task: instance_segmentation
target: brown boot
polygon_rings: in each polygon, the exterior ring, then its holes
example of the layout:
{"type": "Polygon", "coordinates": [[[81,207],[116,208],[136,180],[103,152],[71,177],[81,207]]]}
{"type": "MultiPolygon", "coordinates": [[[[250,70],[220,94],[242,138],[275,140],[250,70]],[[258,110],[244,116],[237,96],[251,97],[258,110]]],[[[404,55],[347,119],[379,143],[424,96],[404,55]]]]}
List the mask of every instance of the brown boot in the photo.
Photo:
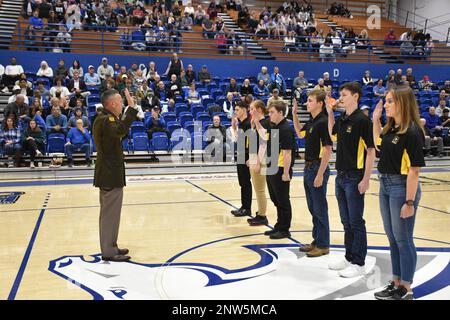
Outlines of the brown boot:
{"type": "Polygon", "coordinates": [[[299,248],[299,251],[302,252],[309,252],[315,248],[315,244],[307,244],[309,245],[305,245],[299,248]]]}
{"type": "Polygon", "coordinates": [[[323,248],[315,247],[314,249],[306,253],[307,257],[320,257],[320,256],[329,254],[329,248],[323,248]]]}

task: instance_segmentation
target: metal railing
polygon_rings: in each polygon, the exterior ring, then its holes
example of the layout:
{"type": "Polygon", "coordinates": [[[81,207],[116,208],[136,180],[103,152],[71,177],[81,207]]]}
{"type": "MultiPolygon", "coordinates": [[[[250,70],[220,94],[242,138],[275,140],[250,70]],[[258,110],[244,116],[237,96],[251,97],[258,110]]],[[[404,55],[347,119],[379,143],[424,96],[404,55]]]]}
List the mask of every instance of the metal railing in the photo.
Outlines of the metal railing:
{"type": "MultiPolygon", "coordinates": [[[[65,52],[88,53],[135,54],[157,55],[165,52],[182,50],[184,54],[213,57],[223,57],[232,53],[243,59],[252,59],[256,56],[266,55],[279,59],[304,59],[312,61],[321,59],[320,50],[320,43],[316,38],[307,36],[301,37],[296,37],[296,47],[285,46],[284,40],[285,36],[274,39],[253,34],[239,34],[240,40],[240,48],[230,49],[229,44],[219,49],[214,38],[215,33],[209,33],[210,39],[203,38],[203,32],[193,31],[182,31],[180,38],[168,37],[166,42],[145,43],[145,37],[141,38],[143,46],[121,41],[122,30],[132,28],[117,28],[117,32],[104,31],[104,29],[94,32],[94,37],[92,31],[76,31],[72,33],[70,44],[55,47],[54,44],[61,44],[57,40],[62,38],[56,35],[60,31],[55,30],[47,34],[40,31],[36,33],[34,38],[27,35],[25,30],[19,27],[13,35],[10,43],[0,43],[0,48],[8,48],[12,50],[47,51],[65,52]]],[[[423,47],[418,46],[407,49],[402,47],[400,42],[388,43],[383,39],[369,39],[366,44],[350,44],[345,41],[355,42],[355,38],[351,39],[343,39],[341,48],[334,47],[334,58],[350,60],[354,62],[375,62],[377,56],[384,59],[395,58],[426,63],[450,63],[450,48],[445,46],[438,46],[441,42],[435,42],[436,47],[431,52],[427,52],[423,47]]],[[[450,29],[446,37],[450,35],[450,29]]]]}

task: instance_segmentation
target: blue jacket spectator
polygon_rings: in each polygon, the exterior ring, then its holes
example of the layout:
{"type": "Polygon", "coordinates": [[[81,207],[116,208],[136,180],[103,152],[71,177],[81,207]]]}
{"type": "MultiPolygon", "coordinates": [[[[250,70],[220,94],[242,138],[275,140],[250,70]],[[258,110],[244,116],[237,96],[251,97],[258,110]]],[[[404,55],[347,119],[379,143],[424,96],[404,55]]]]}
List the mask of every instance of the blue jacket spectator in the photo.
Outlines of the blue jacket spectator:
{"type": "Polygon", "coordinates": [[[44,26],[43,21],[40,17],[39,19],[38,13],[36,10],[33,14],[33,16],[29,18],[29,23],[35,31],[36,30],[42,30],[44,26]]]}
{"type": "Polygon", "coordinates": [[[279,73],[279,69],[278,67],[274,67],[274,72],[270,77],[270,87],[272,91],[275,88],[279,89],[280,93],[284,93],[285,89],[286,89],[286,85],[284,77],[279,73]]]}
{"type": "Polygon", "coordinates": [[[47,132],[48,134],[55,133],[63,133],[65,136],[67,133],[67,118],[66,116],[61,114],[61,111],[59,107],[52,107],[52,112],[51,114],[47,116],[46,121],[47,132]]]}
{"type": "Polygon", "coordinates": [[[264,85],[264,80],[262,79],[260,79],[258,85],[255,85],[253,90],[256,97],[264,97],[269,96],[269,91],[267,87],[267,86],[264,85]]]}
{"type": "Polygon", "coordinates": [[[65,151],[68,159],[68,163],[69,167],[73,167],[73,155],[72,157],[73,152],[77,152],[81,151],[81,152],[85,153],[86,164],[89,166],[91,165],[90,154],[91,156],[91,136],[88,130],[83,127],[83,123],[81,119],[77,119],[76,126],[75,128],[71,128],[67,136],[66,140],[65,151]]]}
{"type": "Polygon", "coordinates": [[[386,89],[383,85],[383,80],[381,79],[379,79],[377,85],[373,87],[373,90],[374,96],[379,97],[384,96],[386,92],[386,89]]]}
{"type": "Polygon", "coordinates": [[[145,39],[145,35],[143,31],[139,29],[136,30],[131,33],[131,41],[133,49],[140,51],[144,51],[146,48],[145,39]]]}
{"type": "Polygon", "coordinates": [[[432,132],[436,133],[436,131],[440,131],[441,129],[441,123],[442,125],[441,118],[436,114],[436,110],[434,107],[430,107],[429,110],[428,114],[424,115],[424,119],[426,120],[426,127],[432,132]]]}

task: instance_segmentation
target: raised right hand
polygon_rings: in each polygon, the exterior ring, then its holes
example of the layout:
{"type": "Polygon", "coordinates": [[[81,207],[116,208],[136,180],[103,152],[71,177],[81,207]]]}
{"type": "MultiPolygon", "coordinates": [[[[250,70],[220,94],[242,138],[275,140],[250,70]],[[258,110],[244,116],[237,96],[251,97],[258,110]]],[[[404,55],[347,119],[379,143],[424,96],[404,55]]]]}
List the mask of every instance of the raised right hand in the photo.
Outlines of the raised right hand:
{"type": "Polygon", "coordinates": [[[377,121],[381,118],[383,109],[383,99],[380,99],[375,108],[372,115],[372,119],[374,122],[377,121]]]}

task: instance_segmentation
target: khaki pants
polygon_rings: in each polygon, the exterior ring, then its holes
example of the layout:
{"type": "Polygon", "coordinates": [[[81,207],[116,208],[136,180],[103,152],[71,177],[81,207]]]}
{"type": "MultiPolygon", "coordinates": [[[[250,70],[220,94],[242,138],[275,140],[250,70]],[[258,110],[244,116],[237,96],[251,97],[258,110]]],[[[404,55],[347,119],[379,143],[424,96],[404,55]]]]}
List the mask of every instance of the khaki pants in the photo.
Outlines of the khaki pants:
{"type": "Polygon", "coordinates": [[[100,188],[100,219],[99,223],[100,229],[100,240],[101,252],[103,257],[112,257],[118,254],[118,250],[117,241],[119,229],[121,212],[123,197],[123,188],[114,188],[110,189],[100,188]]]}
{"type": "Polygon", "coordinates": [[[251,169],[250,168],[250,173],[254,190],[255,190],[258,208],[258,215],[261,216],[266,216],[267,207],[266,188],[266,176],[260,173],[264,171],[262,166],[261,168],[261,172],[260,171],[259,173],[251,169]]]}

